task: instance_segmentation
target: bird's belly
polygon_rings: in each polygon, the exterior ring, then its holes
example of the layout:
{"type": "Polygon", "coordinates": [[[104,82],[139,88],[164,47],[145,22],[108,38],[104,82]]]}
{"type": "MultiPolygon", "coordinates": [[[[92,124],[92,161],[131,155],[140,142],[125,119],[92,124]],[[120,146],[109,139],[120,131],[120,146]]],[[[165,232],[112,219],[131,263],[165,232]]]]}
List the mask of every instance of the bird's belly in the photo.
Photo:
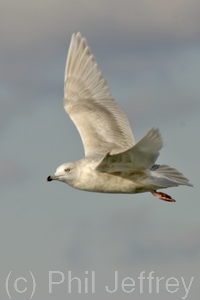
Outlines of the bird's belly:
{"type": "Polygon", "coordinates": [[[139,176],[135,176],[133,175],[128,177],[123,174],[112,174],[96,172],[95,171],[89,174],[85,174],[79,178],[79,182],[74,187],[78,189],[94,192],[107,193],[136,193],[145,192],[146,190],[143,184],[139,182],[139,180],[134,181],[134,179],[139,176]]]}

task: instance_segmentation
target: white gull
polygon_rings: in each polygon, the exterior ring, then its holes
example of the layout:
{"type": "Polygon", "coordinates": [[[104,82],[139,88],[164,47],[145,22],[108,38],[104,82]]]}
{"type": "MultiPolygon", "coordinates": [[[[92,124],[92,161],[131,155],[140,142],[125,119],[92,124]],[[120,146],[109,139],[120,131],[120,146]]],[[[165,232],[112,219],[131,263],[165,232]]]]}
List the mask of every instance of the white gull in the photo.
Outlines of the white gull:
{"type": "Polygon", "coordinates": [[[75,162],[65,163],[58,167],[55,174],[48,176],[47,181],[58,180],[66,183],[73,187],[81,190],[104,193],[121,193],[130,194],[146,192],[150,192],[155,196],[160,199],[171,202],[176,201],[168,195],[162,192],[157,192],[157,189],[172,187],[183,185],[192,186],[184,175],[175,169],[168,166],[155,164],[156,160],[163,145],[162,139],[158,129],[152,128],[139,142],[135,142],[129,123],[125,115],[111,96],[108,86],[89,48],[85,39],[79,33],[72,36],[67,58],[64,82],[64,97],[63,102],[64,108],[76,126],[80,134],[83,143],[85,154],[85,158],[75,162]]]}

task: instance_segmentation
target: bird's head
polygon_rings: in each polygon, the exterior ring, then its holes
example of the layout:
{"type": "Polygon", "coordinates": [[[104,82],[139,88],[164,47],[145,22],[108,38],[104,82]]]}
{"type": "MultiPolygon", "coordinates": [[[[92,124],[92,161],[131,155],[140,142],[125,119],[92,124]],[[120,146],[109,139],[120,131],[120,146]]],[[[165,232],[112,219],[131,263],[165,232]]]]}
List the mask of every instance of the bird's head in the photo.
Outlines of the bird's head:
{"type": "Polygon", "coordinates": [[[78,170],[77,165],[75,162],[71,162],[69,163],[65,163],[59,166],[56,170],[55,174],[50,175],[47,177],[47,181],[49,181],[56,180],[61,181],[73,186],[73,182],[77,181],[78,177],[78,170]]]}

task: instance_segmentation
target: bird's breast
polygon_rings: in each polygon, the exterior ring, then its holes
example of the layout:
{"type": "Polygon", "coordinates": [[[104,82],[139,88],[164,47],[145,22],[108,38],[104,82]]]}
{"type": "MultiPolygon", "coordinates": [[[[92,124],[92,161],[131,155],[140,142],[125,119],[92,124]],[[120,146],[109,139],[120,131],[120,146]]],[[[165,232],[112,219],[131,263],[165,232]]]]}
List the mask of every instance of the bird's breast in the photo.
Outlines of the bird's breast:
{"type": "Polygon", "coordinates": [[[140,181],[144,176],[136,174],[127,174],[119,172],[114,174],[111,174],[100,172],[91,169],[88,171],[89,170],[84,170],[80,175],[78,180],[74,186],[75,188],[88,191],[106,193],[136,193],[145,191],[144,186],[140,181]]]}

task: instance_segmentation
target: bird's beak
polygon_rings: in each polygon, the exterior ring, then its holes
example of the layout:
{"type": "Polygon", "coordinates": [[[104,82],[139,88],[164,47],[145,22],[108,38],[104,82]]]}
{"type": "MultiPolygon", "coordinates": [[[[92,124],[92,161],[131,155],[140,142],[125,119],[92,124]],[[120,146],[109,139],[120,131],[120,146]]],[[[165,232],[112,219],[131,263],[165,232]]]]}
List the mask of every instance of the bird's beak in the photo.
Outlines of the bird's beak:
{"type": "Polygon", "coordinates": [[[47,181],[50,181],[58,179],[58,176],[57,176],[53,174],[54,175],[50,175],[47,177],[47,181]]]}

